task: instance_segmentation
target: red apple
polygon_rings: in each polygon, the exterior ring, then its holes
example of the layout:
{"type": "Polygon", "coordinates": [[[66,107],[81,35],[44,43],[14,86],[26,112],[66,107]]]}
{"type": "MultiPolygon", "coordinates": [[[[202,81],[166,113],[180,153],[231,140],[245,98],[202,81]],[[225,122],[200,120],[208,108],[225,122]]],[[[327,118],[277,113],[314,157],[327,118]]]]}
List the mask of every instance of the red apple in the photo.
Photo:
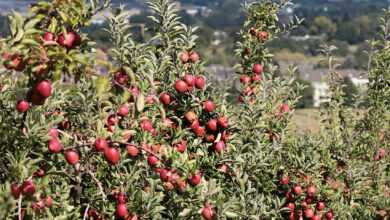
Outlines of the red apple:
{"type": "Polygon", "coordinates": [[[228,118],[224,116],[220,117],[218,119],[218,125],[223,129],[227,129],[229,127],[228,118]]]}
{"type": "Polygon", "coordinates": [[[62,146],[60,142],[57,138],[53,138],[49,141],[48,150],[49,148],[49,152],[53,153],[57,153],[61,152],[62,148],[62,146]]]}
{"type": "Polygon", "coordinates": [[[204,77],[202,76],[197,76],[195,80],[195,86],[198,90],[199,89],[203,90],[205,88],[206,82],[204,77]]]}
{"type": "Polygon", "coordinates": [[[190,88],[191,87],[195,86],[195,80],[196,80],[195,76],[188,74],[186,74],[183,79],[184,79],[184,80],[187,84],[190,88]]]}
{"type": "Polygon", "coordinates": [[[188,180],[189,182],[192,186],[196,186],[200,184],[201,180],[202,177],[200,173],[196,173],[196,174],[191,175],[188,180]]]}
{"type": "Polygon", "coordinates": [[[120,192],[116,195],[116,199],[119,204],[125,204],[127,202],[127,198],[125,194],[126,193],[120,192]]]}
{"type": "Polygon", "coordinates": [[[213,220],[215,216],[215,212],[210,204],[206,204],[202,209],[201,213],[202,217],[206,220],[213,220]]]}
{"type": "Polygon", "coordinates": [[[260,31],[259,33],[258,31],[258,38],[263,41],[266,41],[268,38],[268,34],[269,36],[268,32],[264,31],[260,31]]]}
{"type": "Polygon", "coordinates": [[[46,98],[50,97],[52,93],[52,87],[50,82],[46,80],[43,80],[37,84],[35,88],[35,92],[41,96],[41,97],[46,98]]]}
{"type": "Polygon", "coordinates": [[[164,92],[165,93],[161,93],[160,96],[160,98],[159,98],[162,104],[163,103],[165,105],[169,105],[171,102],[171,98],[169,94],[164,92]]]}
{"type": "Polygon", "coordinates": [[[221,153],[225,148],[225,143],[222,141],[220,141],[214,144],[214,148],[216,152],[221,153]]]}
{"type": "Polygon", "coordinates": [[[117,111],[117,114],[122,117],[126,117],[129,113],[129,106],[125,104],[125,105],[120,106],[117,111]]]}
{"type": "Polygon", "coordinates": [[[16,107],[16,108],[19,113],[23,113],[27,112],[30,106],[30,104],[25,100],[21,100],[17,102],[16,107]]]}
{"type": "Polygon", "coordinates": [[[294,212],[295,208],[295,204],[291,202],[286,205],[286,207],[291,211],[289,212],[294,212]]]}
{"type": "Polygon", "coordinates": [[[150,132],[152,132],[153,128],[152,122],[151,121],[147,119],[144,119],[142,120],[140,125],[142,130],[150,132]]]}
{"type": "Polygon", "coordinates": [[[333,211],[329,210],[331,211],[326,212],[325,216],[327,220],[332,220],[334,216],[333,213],[333,211]]]}
{"type": "Polygon", "coordinates": [[[316,205],[316,209],[319,211],[321,211],[326,208],[326,204],[323,202],[318,202],[316,205]]]}
{"type": "Polygon", "coordinates": [[[212,112],[214,111],[216,107],[214,103],[215,102],[213,102],[209,100],[208,100],[203,103],[203,107],[206,112],[212,112]]]}
{"type": "Polygon", "coordinates": [[[25,181],[24,181],[21,187],[22,191],[23,194],[28,196],[32,196],[36,191],[36,189],[35,185],[32,180],[27,180],[25,181]]]}
{"type": "Polygon", "coordinates": [[[151,166],[155,166],[159,163],[159,159],[155,156],[153,155],[149,155],[147,159],[149,165],[151,166]]]}
{"type": "Polygon", "coordinates": [[[301,195],[302,194],[302,190],[301,186],[297,185],[295,186],[294,186],[292,191],[297,195],[301,195]]]}
{"type": "Polygon", "coordinates": [[[182,63],[187,63],[189,61],[190,57],[189,53],[187,52],[182,52],[181,54],[180,52],[179,58],[182,63]]]}
{"type": "Polygon", "coordinates": [[[187,121],[191,123],[195,121],[197,118],[197,117],[196,113],[192,111],[187,111],[189,112],[186,112],[184,116],[187,121]]]}
{"type": "Polygon", "coordinates": [[[307,190],[307,194],[309,197],[313,197],[315,195],[316,191],[316,187],[312,185],[308,187],[307,190]]]}
{"type": "Polygon", "coordinates": [[[175,88],[178,93],[184,93],[188,91],[188,86],[186,82],[182,80],[177,80],[175,84],[175,88]]]}
{"type": "MultiPolygon", "coordinates": [[[[128,75],[124,70],[121,70],[119,71],[114,74],[114,78],[115,82],[121,85],[125,85],[127,84],[129,80],[129,76],[128,75]]],[[[134,91],[133,90],[129,91],[133,94],[134,97],[134,91]]]]}
{"type": "Polygon", "coordinates": [[[127,215],[128,217],[128,212],[126,204],[118,204],[116,208],[116,215],[117,217],[122,219],[126,219],[127,215]]]}
{"type": "Polygon", "coordinates": [[[283,176],[280,181],[280,184],[283,185],[288,185],[290,180],[289,176],[283,176]]]}
{"type": "Polygon", "coordinates": [[[78,163],[80,158],[79,159],[79,155],[76,151],[72,150],[69,150],[65,152],[65,158],[67,162],[71,165],[74,165],[78,163]]]}
{"type": "Polygon", "coordinates": [[[45,32],[43,36],[43,40],[46,42],[54,42],[56,37],[54,33],[49,32],[45,32]]]}
{"type": "Polygon", "coordinates": [[[198,62],[200,58],[198,53],[194,51],[190,53],[190,57],[189,58],[192,63],[194,63],[198,62]]]}
{"type": "Polygon", "coordinates": [[[312,218],[314,215],[314,211],[312,209],[308,208],[307,207],[304,211],[304,214],[306,218],[312,218]]]}
{"type": "Polygon", "coordinates": [[[212,119],[208,121],[206,125],[206,126],[208,130],[213,132],[217,131],[218,127],[218,121],[216,119],[212,119]]]}
{"type": "Polygon", "coordinates": [[[11,192],[12,196],[16,199],[18,199],[21,193],[21,187],[16,183],[12,183],[11,186],[11,192]]]}
{"type": "Polygon", "coordinates": [[[52,206],[53,202],[53,200],[51,196],[50,195],[46,197],[45,202],[45,206],[49,208],[52,206]]]}
{"type": "Polygon", "coordinates": [[[178,152],[183,153],[184,153],[187,147],[187,142],[183,140],[181,141],[175,145],[175,148],[178,152]]]}
{"type": "Polygon", "coordinates": [[[104,154],[104,155],[106,159],[110,165],[115,165],[119,162],[120,158],[120,151],[118,149],[109,147],[105,149],[104,154]]]}
{"type": "Polygon", "coordinates": [[[94,147],[95,145],[95,150],[101,152],[102,152],[109,146],[107,140],[103,138],[98,138],[95,140],[94,147]]]}
{"type": "Polygon", "coordinates": [[[60,45],[65,47],[69,49],[71,49],[75,46],[81,43],[81,39],[79,35],[76,33],[72,31],[70,31],[66,33],[61,33],[58,37],[57,41],[60,45]]]}
{"type": "Polygon", "coordinates": [[[261,74],[263,71],[263,66],[262,65],[257,63],[258,64],[254,64],[252,70],[253,73],[256,74],[261,74]]]}
{"type": "Polygon", "coordinates": [[[137,157],[139,153],[139,149],[134,145],[127,145],[126,147],[128,154],[132,157],[137,157]]]}
{"type": "Polygon", "coordinates": [[[242,75],[240,78],[240,82],[245,85],[251,82],[251,77],[250,77],[247,75],[242,75]]]}

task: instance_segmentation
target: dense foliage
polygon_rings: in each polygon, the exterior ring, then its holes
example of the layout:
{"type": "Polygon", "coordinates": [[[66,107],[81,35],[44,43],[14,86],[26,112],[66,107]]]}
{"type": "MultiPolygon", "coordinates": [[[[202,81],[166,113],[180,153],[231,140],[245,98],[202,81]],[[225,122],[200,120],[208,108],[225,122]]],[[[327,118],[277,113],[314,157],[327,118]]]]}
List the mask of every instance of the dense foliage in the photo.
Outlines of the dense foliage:
{"type": "Polygon", "coordinates": [[[301,20],[297,19],[284,26],[279,26],[279,12],[291,2],[266,0],[243,5],[246,18],[240,31],[235,51],[238,62],[235,66],[238,82],[231,82],[240,92],[231,102],[232,95],[223,93],[207,81],[208,74],[204,70],[204,62],[196,49],[197,29],[181,23],[174,4],[168,0],[149,1],[152,36],[141,43],[134,40],[130,31],[129,16],[122,8],[114,9],[107,28],[112,46],[107,60],[100,60],[96,53],[98,46],[82,31],[94,14],[109,7],[109,1],[54,0],[50,2],[40,2],[30,8],[28,15],[24,17],[17,13],[10,15],[10,35],[0,41],[3,70],[0,75],[0,149],[3,154],[0,160],[0,219],[207,219],[388,219],[390,210],[390,140],[389,35],[387,27],[390,11],[382,18],[382,37],[371,42],[369,98],[367,111],[356,111],[347,105],[344,86],[333,57],[334,47],[323,46],[324,62],[328,65],[331,100],[321,117],[322,128],[320,134],[297,134],[291,122],[291,116],[300,99],[299,95],[305,88],[295,78],[298,68],[291,66],[286,74],[280,74],[267,45],[277,37],[299,27],[301,20]]]}

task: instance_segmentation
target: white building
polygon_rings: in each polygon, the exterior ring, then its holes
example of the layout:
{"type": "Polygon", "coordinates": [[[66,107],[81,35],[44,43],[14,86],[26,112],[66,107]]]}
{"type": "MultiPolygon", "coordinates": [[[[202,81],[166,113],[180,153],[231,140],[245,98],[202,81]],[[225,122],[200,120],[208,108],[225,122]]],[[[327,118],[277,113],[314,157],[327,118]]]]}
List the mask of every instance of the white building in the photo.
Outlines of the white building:
{"type": "Polygon", "coordinates": [[[313,90],[314,88],[313,97],[313,106],[316,107],[320,107],[321,105],[326,103],[330,101],[329,86],[327,83],[323,82],[312,82],[313,90]]]}

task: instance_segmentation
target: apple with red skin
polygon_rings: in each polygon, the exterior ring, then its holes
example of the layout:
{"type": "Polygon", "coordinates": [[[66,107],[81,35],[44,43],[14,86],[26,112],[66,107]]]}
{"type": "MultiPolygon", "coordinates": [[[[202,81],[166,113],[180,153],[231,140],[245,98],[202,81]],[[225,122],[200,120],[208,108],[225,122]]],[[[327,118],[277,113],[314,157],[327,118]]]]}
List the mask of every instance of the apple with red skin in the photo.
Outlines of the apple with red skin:
{"type": "Polygon", "coordinates": [[[258,31],[258,38],[263,41],[266,41],[268,38],[268,34],[269,36],[268,32],[264,31],[260,31],[259,33],[258,31]]]}
{"type": "Polygon", "coordinates": [[[52,138],[58,138],[59,134],[58,129],[56,128],[51,128],[49,131],[49,136],[52,138]]]}
{"type": "Polygon", "coordinates": [[[190,123],[193,123],[197,118],[197,117],[196,113],[192,111],[187,111],[189,112],[186,112],[184,116],[186,120],[190,123]]]}
{"type": "Polygon", "coordinates": [[[116,125],[118,123],[118,119],[116,115],[114,114],[112,114],[108,116],[107,121],[107,125],[110,126],[116,125]]]}
{"type": "Polygon", "coordinates": [[[291,211],[289,212],[294,212],[295,208],[295,204],[291,202],[286,205],[286,207],[291,211]]]}
{"type": "Polygon", "coordinates": [[[196,173],[196,174],[191,175],[188,180],[189,182],[192,186],[196,186],[200,184],[202,176],[200,173],[196,173]]]}
{"type": "Polygon", "coordinates": [[[175,88],[178,93],[184,93],[188,91],[188,86],[186,82],[182,80],[177,80],[175,84],[175,88]]]}
{"type": "Polygon", "coordinates": [[[40,82],[35,86],[35,92],[41,96],[41,97],[46,98],[50,97],[52,93],[52,87],[50,82],[46,80],[44,80],[40,82]]]}
{"type": "Polygon", "coordinates": [[[104,155],[106,159],[110,165],[114,165],[118,164],[118,163],[120,160],[120,152],[117,148],[107,147],[104,152],[104,155]]]}
{"type": "Polygon", "coordinates": [[[377,152],[374,158],[375,161],[379,161],[385,158],[387,154],[386,150],[383,148],[379,148],[377,151],[377,152]]]}
{"type": "Polygon", "coordinates": [[[328,220],[332,220],[334,216],[333,213],[333,211],[329,211],[325,213],[325,218],[328,220]]]}
{"type": "Polygon", "coordinates": [[[219,171],[223,173],[227,173],[229,169],[229,165],[225,164],[222,164],[218,169],[219,171]]]}
{"type": "Polygon", "coordinates": [[[53,138],[49,141],[48,148],[49,152],[54,153],[58,153],[62,151],[62,145],[58,139],[57,138],[53,138]]]}
{"type": "Polygon", "coordinates": [[[215,217],[215,212],[213,208],[210,204],[205,204],[205,205],[202,209],[201,213],[202,217],[206,220],[213,220],[215,217]]]}
{"type": "Polygon", "coordinates": [[[314,212],[311,208],[307,208],[304,210],[304,214],[306,218],[312,218],[314,216],[314,212]]]}
{"type": "Polygon", "coordinates": [[[177,151],[181,153],[184,153],[187,148],[187,142],[183,140],[183,141],[180,142],[175,145],[176,152],[177,151]]]}
{"type": "Polygon", "coordinates": [[[253,82],[256,82],[261,80],[262,78],[260,74],[256,74],[252,76],[251,79],[253,82]]]}
{"type": "Polygon", "coordinates": [[[251,77],[247,75],[242,75],[240,78],[240,82],[245,85],[250,83],[251,81],[251,77]]]}
{"type": "Polygon", "coordinates": [[[21,188],[21,192],[24,194],[22,195],[31,196],[36,192],[36,188],[35,185],[32,180],[27,180],[23,182],[21,188]]]}
{"type": "Polygon", "coordinates": [[[181,53],[180,53],[179,57],[180,61],[184,64],[189,62],[190,58],[190,56],[188,52],[183,52],[181,53]]]}
{"type": "Polygon", "coordinates": [[[102,138],[97,138],[95,141],[94,146],[96,151],[103,152],[107,147],[108,149],[109,145],[106,139],[102,138]]]}
{"type": "Polygon", "coordinates": [[[295,187],[294,185],[292,192],[293,190],[294,194],[299,195],[301,195],[303,191],[302,190],[301,186],[297,185],[295,187]]]}
{"type": "Polygon", "coordinates": [[[202,89],[204,89],[206,85],[206,81],[204,77],[202,76],[197,76],[195,80],[195,87],[198,89],[204,90],[202,89]]]}
{"type": "Polygon", "coordinates": [[[46,197],[45,202],[45,206],[49,208],[53,205],[53,200],[51,196],[50,195],[46,197]]]}
{"type": "Polygon", "coordinates": [[[200,58],[198,53],[194,51],[190,53],[190,57],[189,58],[192,63],[194,63],[198,62],[200,58]]]}
{"type": "Polygon", "coordinates": [[[252,27],[249,29],[249,33],[253,36],[256,36],[257,32],[256,28],[252,27]]]}
{"type": "Polygon", "coordinates": [[[159,159],[157,157],[153,155],[150,155],[147,157],[147,161],[150,166],[155,166],[159,163],[159,159]]]}
{"type": "Polygon", "coordinates": [[[310,197],[313,197],[315,195],[316,191],[316,187],[312,185],[308,187],[306,193],[307,191],[307,195],[310,197]]]}
{"type": "Polygon", "coordinates": [[[206,132],[204,127],[199,125],[197,126],[193,126],[193,128],[192,128],[194,132],[197,137],[204,137],[206,132]]]}
{"type": "Polygon", "coordinates": [[[126,147],[128,154],[132,157],[137,157],[139,153],[139,149],[134,145],[127,145],[126,147]]]}
{"type": "Polygon", "coordinates": [[[19,101],[18,101],[16,105],[16,109],[19,113],[23,113],[27,112],[30,106],[29,102],[28,102],[25,100],[21,100],[19,101]]]}
{"type": "Polygon", "coordinates": [[[280,184],[285,186],[289,184],[290,179],[289,176],[283,176],[280,181],[280,184]]]}
{"type": "Polygon", "coordinates": [[[262,73],[263,71],[263,66],[260,64],[257,63],[253,65],[252,70],[253,73],[258,75],[262,73]]]}
{"type": "Polygon", "coordinates": [[[59,45],[66,47],[67,49],[71,49],[75,47],[77,45],[81,43],[81,37],[76,33],[72,31],[70,31],[66,33],[61,33],[58,37],[57,41],[59,45]]]}
{"type": "Polygon", "coordinates": [[[323,202],[317,202],[316,207],[317,210],[320,211],[324,210],[326,208],[326,204],[323,202]]]}
{"type": "Polygon", "coordinates": [[[119,204],[125,204],[127,202],[127,198],[125,194],[126,193],[120,192],[116,195],[116,199],[119,204]]]}
{"type": "Polygon", "coordinates": [[[223,116],[221,117],[219,117],[218,120],[218,125],[223,129],[227,129],[229,126],[229,121],[227,117],[223,116]]]}
{"type": "Polygon", "coordinates": [[[195,86],[196,77],[190,74],[186,74],[183,79],[184,79],[184,80],[187,84],[190,88],[191,87],[195,86]]]}
{"type": "Polygon", "coordinates": [[[165,182],[169,181],[170,180],[172,176],[172,172],[170,170],[166,169],[163,169],[159,170],[160,179],[165,182]]]}
{"type": "Polygon", "coordinates": [[[218,121],[216,119],[212,119],[208,121],[206,125],[207,129],[212,132],[214,132],[218,130],[218,121]]]}
{"type": "Polygon", "coordinates": [[[21,193],[21,187],[16,183],[12,183],[11,186],[11,192],[12,196],[16,199],[18,199],[21,193]]]}
{"type": "Polygon", "coordinates": [[[126,117],[129,113],[129,106],[125,104],[126,105],[122,105],[118,108],[117,113],[118,115],[122,117],[126,117]]]}
{"type": "MultiPolygon", "coordinates": [[[[121,85],[125,85],[127,84],[129,80],[129,76],[128,75],[124,70],[121,70],[119,71],[114,74],[114,78],[115,82],[121,85]]],[[[134,91],[132,90],[131,91],[131,92],[134,96],[134,91]]]]}
{"type": "Polygon", "coordinates": [[[128,217],[128,212],[126,204],[121,203],[117,205],[116,210],[116,216],[121,219],[126,219],[127,215],[128,217]]]}
{"type": "Polygon", "coordinates": [[[222,141],[220,141],[214,144],[214,149],[217,153],[221,153],[225,148],[225,143],[222,141]]]}
{"type": "Polygon", "coordinates": [[[210,113],[214,111],[216,107],[215,103],[209,100],[208,100],[203,103],[203,107],[205,111],[210,113]]]}
{"type": "Polygon", "coordinates": [[[71,165],[74,165],[78,163],[80,158],[78,153],[76,151],[72,150],[69,150],[65,152],[65,158],[67,162],[71,165]]]}
{"type": "Polygon", "coordinates": [[[43,36],[44,43],[45,42],[54,42],[56,39],[56,37],[54,33],[50,32],[45,32],[43,36]]]}
{"type": "Polygon", "coordinates": [[[162,104],[163,103],[165,105],[169,105],[171,102],[171,96],[167,93],[161,93],[159,98],[162,104]]]}
{"type": "Polygon", "coordinates": [[[140,125],[142,130],[150,132],[152,132],[153,128],[152,122],[148,119],[144,119],[142,120],[140,125]]]}

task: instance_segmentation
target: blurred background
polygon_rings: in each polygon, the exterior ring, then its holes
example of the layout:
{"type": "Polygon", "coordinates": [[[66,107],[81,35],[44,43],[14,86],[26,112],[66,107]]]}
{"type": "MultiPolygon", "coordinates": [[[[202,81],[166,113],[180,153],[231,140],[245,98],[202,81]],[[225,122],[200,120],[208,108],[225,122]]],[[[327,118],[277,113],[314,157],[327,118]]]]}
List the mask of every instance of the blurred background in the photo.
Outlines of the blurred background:
{"type": "MultiPolygon", "coordinates": [[[[315,132],[317,130],[316,123],[318,115],[318,108],[326,104],[328,100],[326,79],[324,77],[327,73],[327,67],[320,62],[322,58],[319,52],[320,45],[324,43],[337,46],[336,56],[340,66],[338,71],[343,77],[345,86],[344,90],[348,105],[363,108],[364,104],[365,87],[368,82],[366,74],[369,48],[368,40],[375,38],[378,31],[378,21],[383,9],[389,7],[390,0],[293,0],[294,5],[285,8],[280,15],[280,23],[286,23],[295,16],[305,19],[303,24],[291,33],[269,43],[270,50],[275,54],[275,59],[281,74],[285,71],[289,65],[296,65],[299,69],[298,80],[307,86],[302,93],[302,99],[298,106],[301,110],[296,111],[295,116],[298,126],[315,132]]],[[[238,10],[244,0],[181,0],[175,1],[183,22],[189,25],[195,25],[200,27],[198,33],[199,37],[197,50],[207,63],[207,71],[218,86],[220,90],[237,93],[232,82],[235,78],[233,66],[236,62],[235,57],[233,56],[237,34],[244,19],[243,11],[238,10]]],[[[124,5],[128,13],[132,15],[130,19],[135,39],[141,43],[150,36],[145,28],[150,22],[147,17],[150,13],[144,0],[112,0],[114,6],[124,5]]],[[[107,26],[105,17],[110,13],[106,11],[94,17],[91,27],[85,30],[92,39],[98,42],[102,58],[106,57],[106,52],[110,45],[109,36],[101,28],[107,26]]],[[[7,14],[14,10],[25,13],[29,5],[35,2],[34,0],[0,0],[0,35],[4,36],[8,34],[7,21],[7,14]]]]}

